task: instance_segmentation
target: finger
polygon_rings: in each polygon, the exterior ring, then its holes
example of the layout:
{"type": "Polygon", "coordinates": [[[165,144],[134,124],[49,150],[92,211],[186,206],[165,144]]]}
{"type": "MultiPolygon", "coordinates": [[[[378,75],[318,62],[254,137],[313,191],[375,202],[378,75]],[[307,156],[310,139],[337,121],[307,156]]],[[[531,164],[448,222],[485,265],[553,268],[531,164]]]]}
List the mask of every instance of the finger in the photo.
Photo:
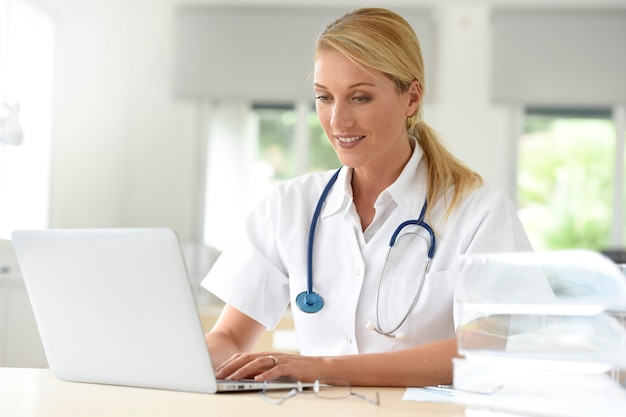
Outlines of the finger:
{"type": "Polygon", "coordinates": [[[304,358],[300,356],[286,355],[277,356],[278,361],[278,365],[270,368],[257,374],[254,379],[259,382],[271,381],[280,378],[288,378],[296,381],[307,382],[311,382],[321,378],[320,373],[320,368],[319,363],[316,358],[304,358]]]}
{"type": "Polygon", "coordinates": [[[230,358],[217,367],[214,371],[217,378],[225,378],[240,368],[248,362],[255,358],[248,355],[236,354],[230,358]]]}
{"type": "Polygon", "coordinates": [[[278,360],[276,356],[271,355],[266,356],[273,361],[273,363],[270,368],[270,369],[278,365],[278,360]]]}
{"type": "Polygon", "coordinates": [[[258,382],[272,381],[281,378],[288,378],[297,381],[295,380],[303,381],[302,377],[292,372],[294,370],[288,364],[284,363],[280,363],[280,365],[271,368],[266,370],[262,371],[254,376],[254,379],[258,382]]]}
{"type": "Polygon", "coordinates": [[[271,381],[282,377],[286,377],[295,380],[300,380],[297,375],[292,372],[296,370],[290,363],[292,358],[288,355],[268,355],[269,359],[276,360],[274,365],[268,367],[254,376],[254,379],[259,382],[271,381]]]}
{"type": "Polygon", "coordinates": [[[250,355],[244,355],[246,357],[238,358],[221,371],[224,375],[223,378],[230,379],[252,378],[269,369],[276,367],[279,361],[278,357],[276,355],[258,354],[256,356],[250,355]],[[232,371],[231,374],[227,372],[232,371]]]}

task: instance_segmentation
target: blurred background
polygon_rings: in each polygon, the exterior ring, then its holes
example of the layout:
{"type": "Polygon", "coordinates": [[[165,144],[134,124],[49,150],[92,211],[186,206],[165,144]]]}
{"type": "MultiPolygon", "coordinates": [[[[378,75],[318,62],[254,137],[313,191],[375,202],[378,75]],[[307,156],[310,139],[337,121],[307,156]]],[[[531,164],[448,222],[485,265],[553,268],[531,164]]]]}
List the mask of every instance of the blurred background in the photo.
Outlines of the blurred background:
{"type": "MultiPolygon", "coordinates": [[[[626,242],[625,207],[626,41],[626,0],[388,0],[383,2],[339,0],[0,0],[0,240],[0,325],[0,337],[17,341],[12,348],[0,347],[0,361],[31,342],[19,342],[25,324],[18,320],[29,308],[10,249],[10,233],[17,228],[132,227],[167,226],[177,231],[195,288],[243,220],[247,211],[276,184],[296,175],[339,165],[315,117],[311,76],[313,43],[325,24],[355,7],[385,6],[401,13],[413,26],[420,39],[426,66],[424,117],[443,136],[448,147],[490,183],[507,191],[519,208],[519,214],[536,249],[586,248],[601,251],[622,251],[626,242]]],[[[201,305],[215,301],[198,291],[201,305]]]]}

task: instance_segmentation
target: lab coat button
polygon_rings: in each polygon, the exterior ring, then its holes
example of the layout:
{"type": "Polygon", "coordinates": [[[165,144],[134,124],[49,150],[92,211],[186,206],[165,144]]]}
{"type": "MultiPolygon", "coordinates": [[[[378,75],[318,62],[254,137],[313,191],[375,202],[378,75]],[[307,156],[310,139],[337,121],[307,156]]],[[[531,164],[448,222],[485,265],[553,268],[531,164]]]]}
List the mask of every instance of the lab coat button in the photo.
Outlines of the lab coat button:
{"type": "Polygon", "coordinates": [[[359,269],[357,268],[354,273],[355,273],[355,277],[356,275],[357,277],[361,275],[361,269],[359,269]]]}
{"type": "Polygon", "coordinates": [[[347,342],[350,344],[352,344],[352,338],[351,337],[347,337],[347,342]]]}

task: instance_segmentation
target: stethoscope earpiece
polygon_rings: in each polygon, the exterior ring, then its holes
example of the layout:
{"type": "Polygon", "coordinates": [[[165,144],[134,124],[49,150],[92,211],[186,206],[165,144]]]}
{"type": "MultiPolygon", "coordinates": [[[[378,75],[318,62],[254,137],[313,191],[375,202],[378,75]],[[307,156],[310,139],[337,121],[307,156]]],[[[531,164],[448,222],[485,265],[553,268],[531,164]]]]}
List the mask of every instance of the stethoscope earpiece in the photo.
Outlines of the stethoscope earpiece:
{"type": "Polygon", "coordinates": [[[371,321],[368,321],[365,326],[367,329],[388,337],[390,338],[399,339],[403,339],[405,335],[404,334],[403,332],[396,332],[394,335],[393,332],[384,332],[371,321]]]}

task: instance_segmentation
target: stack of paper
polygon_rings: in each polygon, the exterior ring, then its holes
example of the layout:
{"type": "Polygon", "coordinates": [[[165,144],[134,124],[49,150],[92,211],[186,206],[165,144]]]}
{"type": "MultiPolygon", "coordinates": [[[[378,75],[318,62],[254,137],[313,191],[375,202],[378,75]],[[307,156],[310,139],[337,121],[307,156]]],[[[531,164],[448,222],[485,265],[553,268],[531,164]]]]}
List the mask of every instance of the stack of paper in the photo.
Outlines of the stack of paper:
{"type": "Polygon", "coordinates": [[[623,324],[616,320],[616,313],[626,311],[626,282],[617,267],[608,259],[597,253],[585,251],[553,252],[486,255],[467,257],[461,260],[463,271],[455,307],[459,327],[457,331],[459,353],[464,357],[454,361],[454,401],[462,402],[478,409],[495,410],[539,416],[614,416],[617,410],[626,410],[626,391],[614,380],[615,369],[626,369],[626,337],[623,324]]]}

